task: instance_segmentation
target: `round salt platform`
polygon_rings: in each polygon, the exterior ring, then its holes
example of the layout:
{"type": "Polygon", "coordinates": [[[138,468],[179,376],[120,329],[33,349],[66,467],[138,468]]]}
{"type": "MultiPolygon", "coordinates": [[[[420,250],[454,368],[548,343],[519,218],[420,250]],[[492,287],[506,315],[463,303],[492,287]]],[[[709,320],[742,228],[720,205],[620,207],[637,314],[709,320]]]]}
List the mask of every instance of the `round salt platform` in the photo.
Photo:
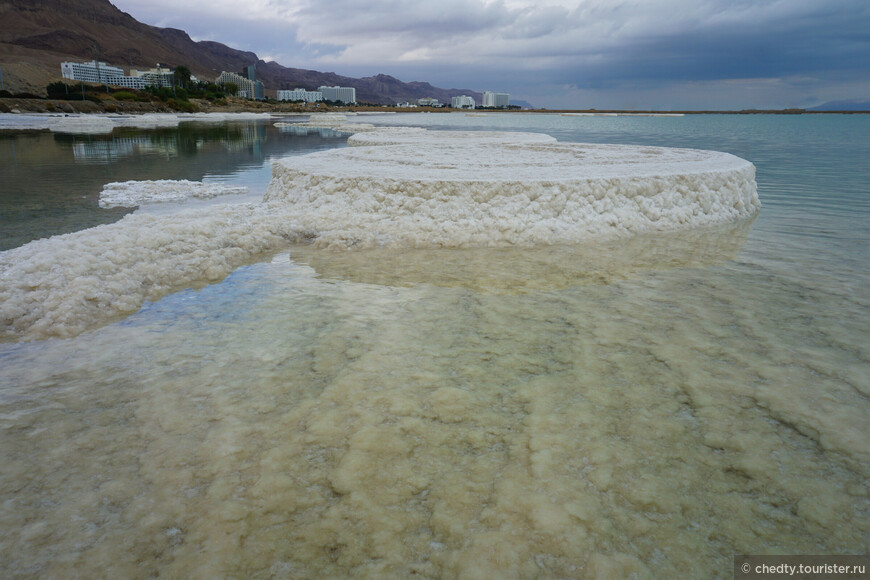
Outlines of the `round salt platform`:
{"type": "Polygon", "coordinates": [[[560,143],[545,135],[517,133],[387,130],[354,135],[355,146],[284,159],[273,164],[273,177],[264,199],[300,227],[312,234],[318,246],[364,247],[397,245],[415,247],[470,247],[577,243],[592,237],[660,231],[727,223],[753,216],[760,208],[752,163],[722,152],[657,147],[560,143]]]}
{"type": "Polygon", "coordinates": [[[348,145],[355,146],[384,145],[394,145],[441,146],[444,142],[454,147],[470,144],[476,146],[484,145],[495,146],[510,144],[514,145],[523,144],[557,143],[556,139],[548,135],[538,133],[520,132],[468,131],[429,131],[423,128],[411,127],[392,127],[390,128],[380,128],[376,131],[359,133],[353,135],[348,138],[348,145]],[[425,145],[420,142],[425,140],[425,145]]]}

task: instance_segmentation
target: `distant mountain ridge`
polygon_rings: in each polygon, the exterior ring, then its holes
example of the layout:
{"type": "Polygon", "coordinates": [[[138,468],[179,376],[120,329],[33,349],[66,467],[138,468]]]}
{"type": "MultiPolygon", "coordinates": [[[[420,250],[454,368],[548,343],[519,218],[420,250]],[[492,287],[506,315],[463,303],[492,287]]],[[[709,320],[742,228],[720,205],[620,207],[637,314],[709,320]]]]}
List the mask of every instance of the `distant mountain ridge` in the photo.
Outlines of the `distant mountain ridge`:
{"type": "Polygon", "coordinates": [[[865,100],[861,101],[855,100],[841,100],[837,101],[830,101],[818,106],[807,109],[809,111],[870,111],[870,100],[865,100]]]}
{"type": "Polygon", "coordinates": [[[333,73],[285,67],[275,62],[265,62],[252,52],[238,50],[214,41],[193,41],[185,31],[171,28],[160,28],[141,23],[106,0],[0,0],[0,62],[6,84],[25,87],[17,90],[41,91],[47,83],[60,77],[60,62],[67,60],[90,60],[94,58],[125,68],[149,68],[158,63],[173,67],[186,64],[198,78],[214,79],[223,71],[239,71],[252,64],[257,64],[257,78],[263,82],[267,90],[302,88],[312,90],[324,84],[356,87],[357,101],[384,104],[390,104],[430,97],[449,104],[451,96],[470,95],[480,102],[482,94],[465,89],[442,89],[425,82],[403,82],[391,76],[382,74],[358,79],[333,73]]]}

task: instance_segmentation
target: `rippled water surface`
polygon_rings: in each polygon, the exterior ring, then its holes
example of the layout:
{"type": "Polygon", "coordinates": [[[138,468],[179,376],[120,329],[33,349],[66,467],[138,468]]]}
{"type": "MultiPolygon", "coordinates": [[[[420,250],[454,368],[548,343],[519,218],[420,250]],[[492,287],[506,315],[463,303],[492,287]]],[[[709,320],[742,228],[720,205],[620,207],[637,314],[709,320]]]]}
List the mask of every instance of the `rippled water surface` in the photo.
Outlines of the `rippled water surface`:
{"type": "Polygon", "coordinates": [[[503,578],[732,577],[732,554],[870,553],[870,290],[870,190],[870,116],[690,116],[677,118],[431,115],[378,116],[366,122],[546,132],[566,141],[632,143],[724,150],[755,162],[763,210],[753,223],[574,247],[518,249],[335,252],[302,246],[237,271],[220,283],[175,293],[122,321],[71,339],[0,345],[0,570],[5,577],[503,578]]]}

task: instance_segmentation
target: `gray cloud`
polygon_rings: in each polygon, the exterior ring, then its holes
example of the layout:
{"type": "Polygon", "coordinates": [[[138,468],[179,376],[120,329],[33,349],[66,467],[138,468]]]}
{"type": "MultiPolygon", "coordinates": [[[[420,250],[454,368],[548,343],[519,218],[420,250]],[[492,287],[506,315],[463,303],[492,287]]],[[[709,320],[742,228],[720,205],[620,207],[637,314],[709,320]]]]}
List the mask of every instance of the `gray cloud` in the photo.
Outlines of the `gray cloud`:
{"type": "Polygon", "coordinates": [[[864,0],[708,0],[702,3],[693,0],[534,2],[530,0],[446,0],[436,3],[409,3],[397,0],[315,2],[311,0],[252,0],[241,13],[231,0],[192,0],[178,7],[169,0],[117,0],[118,6],[150,24],[183,28],[196,38],[210,38],[275,59],[283,65],[334,71],[352,76],[366,76],[382,72],[407,80],[427,80],[439,86],[506,90],[543,106],[574,97],[610,99],[646,93],[653,106],[666,106],[669,88],[676,91],[671,102],[708,90],[730,95],[734,107],[742,109],[741,94],[781,101],[783,107],[814,94],[822,100],[835,87],[844,99],[867,95],[844,93],[865,90],[870,74],[870,5],[864,0]],[[735,82],[744,88],[734,92],[735,82]]]}

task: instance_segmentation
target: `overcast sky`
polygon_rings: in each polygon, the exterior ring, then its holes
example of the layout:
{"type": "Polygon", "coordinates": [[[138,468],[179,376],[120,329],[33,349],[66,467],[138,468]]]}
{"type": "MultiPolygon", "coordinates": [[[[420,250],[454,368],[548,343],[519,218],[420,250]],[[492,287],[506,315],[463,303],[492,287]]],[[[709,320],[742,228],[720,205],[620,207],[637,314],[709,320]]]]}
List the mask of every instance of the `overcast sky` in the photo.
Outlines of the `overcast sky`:
{"type": "Polygon", "coordinates": [[[185,29],[194,40],[214,40],[287,66],[360,77],[386,73],[405,81],[427,81],[438,87],[509,92],[512,98],[549,108],[724,109],[806,107],[832,100],[870,98],[870,0],[573,0],[557,2],[546,0],[267,0],[112,0],[117,7],[149,25],[185,29]]]}

